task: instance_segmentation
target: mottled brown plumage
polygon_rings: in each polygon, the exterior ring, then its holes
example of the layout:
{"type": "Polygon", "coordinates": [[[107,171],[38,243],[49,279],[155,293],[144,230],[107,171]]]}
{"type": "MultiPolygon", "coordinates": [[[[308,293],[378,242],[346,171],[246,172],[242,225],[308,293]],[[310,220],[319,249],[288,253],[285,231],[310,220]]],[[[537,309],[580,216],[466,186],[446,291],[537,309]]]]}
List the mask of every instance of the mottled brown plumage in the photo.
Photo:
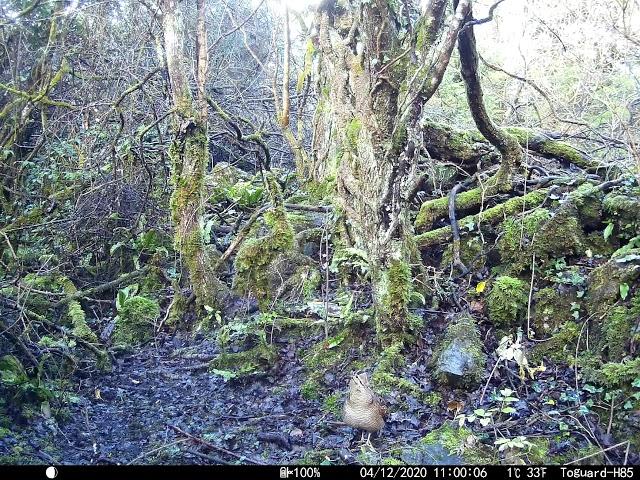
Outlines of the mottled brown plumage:
{"type": "Polygon", "coordinates": [[[368,377],[366,373],[362,373],[357,375],[353,375],[349,383],[349,391],[344,406],[343,415],[343,419],[345,423],[355,428],[369,432],[367,442],[370,446],[370,434],[379,431],[385,426],[384,418],[387,412],[386,408],[381,402],[379,398],[370,387],[368,377]]]}

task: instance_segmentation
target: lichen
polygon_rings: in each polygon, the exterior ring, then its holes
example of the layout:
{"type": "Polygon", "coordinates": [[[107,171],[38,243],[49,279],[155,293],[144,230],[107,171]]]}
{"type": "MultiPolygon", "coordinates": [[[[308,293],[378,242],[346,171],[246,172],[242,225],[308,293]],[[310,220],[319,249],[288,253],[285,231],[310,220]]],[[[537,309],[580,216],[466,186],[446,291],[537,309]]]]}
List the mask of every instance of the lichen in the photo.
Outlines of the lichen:
{"type": "Polygon", "coordinates": [[[489,319],[493,322],[496,327],[502,329],[517,326],[521,321],[526,310],[528,299],[528,285],[522,280],[505,275],[496,278],[487,299],[487,303],[489,319]]]}

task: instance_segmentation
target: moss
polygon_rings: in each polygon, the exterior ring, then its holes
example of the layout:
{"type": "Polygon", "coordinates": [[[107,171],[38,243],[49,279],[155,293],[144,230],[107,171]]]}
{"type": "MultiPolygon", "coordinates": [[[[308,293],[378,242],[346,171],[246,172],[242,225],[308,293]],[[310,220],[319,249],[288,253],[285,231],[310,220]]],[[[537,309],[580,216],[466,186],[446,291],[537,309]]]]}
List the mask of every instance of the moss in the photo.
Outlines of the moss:
{"type": "MultiPolygon", "coordinates": [[[[413,289],[411,270],[407,262],[395,259],[390,262],[390,266],[382,275],[382,279],[379,283],[378,288],[378,294],[381,299],[380,305],[383,311],[379,312],[384,319],[392,320],[392,322],[386,322],[394,332],[401,330],[403,326],[402,322],[407,318],[408,311],[408,307],[413,289]]],[[[382,333],[380,329],[378,333],[382,333]]]]}
{"type": "Polygon", "coordinates": [[[497,328],[511,328],[518,325],[522,319],[527,307],[528,299],[528,287],[526,283],[519,279],[508,276],[497,277],[487,298],[487,305],[489,318],[497,328]]]}
{"type": "Polygon", "coordinates": [[[630,258],[640,254],[640,248],[627,249],[621,256],[616,252],[609,261],[592,270],[587,279],[588,287],[585,297],[586,306],[588,314],[600,314],[604,313],[618,300],[620,295],[619,286],[624,283],[631,285],[640,275],[640,269],[637,268],[636,261],[622,261],[625,257],[630,258]]]}
{"type": "Polygon", "coordinates": [[[335,451],[331,449],[322,449],[320,450],[310,450],[305,453],[302,459],[298,463],[301,465],[319,465],[325,462],[330,462],[332,457],[336,457],[335,451]]]}
{"type": "Polygon", "coordinates": [[[574,321],[569,321],[560,326],[557,332],[552,335],[550,339],[544,342],[538,343],[532,349],[530,360],[530,364],[537,364],[541,362],[544,356],[558,362],[564,362],[572,364],[575,354],[575,342],[579,336],[580,328],[574,321]]]}
{"type": "Polygon", "coordinates": [[[113,335],[114,343],[122,345],[136,345],[151,339],[154,333],[154,325],[160,314],[160,309],[157,301],[141,296],[133,296],[125,300],[120,310],[116,319],[113,335]]]}
{"type": "Polygon", "coordinates": [[[397,341],[383,350],[377,359],[376,366],[372,376],[372,383],[376,389],[382,394],[388,394],[396,390],[421,400],[423,396],[423,391],[418,385],[408,380],[397,375],[396,371],[405,365],[405,360],[402,351],[405,344],[401,341],[397,341]]]}
{"type": "Polygon", "coordinates": [[[492,452],[477,441],[472,431],[466,428],[455,426],[453,422],[447,422],[437,429],[432,431],[418,441],[418,446],[427,446],[442,445],[450,455],[460,455],[463,459],[465,463],[477,465],[478,464],[490,464],[495,462],[492,452]]]}
{"type": "Polygon", "coordinates": [[[283,207],[277,207],[265,213],[264,219],[269,231],[268,235],[247,240],[239,250],[236,256],[235,262],[236,274],[234,280],[234,287],[243,294],[252,293],[257,299],[262,309],[269,307],[271,297],[273,293],[269,287],[268,268],[281,253],[291,250],[294,245],[294,232],[288,220],[283,207]]]}
{"type": "MultiPolygon", "coordinates": [[[[486,223],[493,224],[498,223],[506,217],[510,217],[527,209],[538,207],[546,198],[548,191],[547,189],[540,189],[529,193],[523,196],[510,199],[505,202],[482,211],[481,213],[463,218],[458,221],[460,225],[486,223]]],[[[418,235],[414,237],[415,242],[418,247],[423,248],[441,243],[450,239],[452,235],[450,225],[418,235]]],[[[472,195],[468,198],[470,205],[480,204],[480,191],[476,189],[477,191],[471,191],[472,195]]],[[[438,218],[429,212],[422,221],[425,223],[418,225],[418,218],[416,218],[416,229],[421,226],[426,227],[430,226],[429,218],[438,218]]],[[[457,196],[456,202],[457,208],[460,208],[459,200],[462,195],[468,192],[464,192],[457,196]]],[[[446,213],[446,207],[443,202],[442,207],[446,213]]],[[[426,210],[430,210],[429,206],[426,210]]]]}
{"type": "Polygon", "coordinates": [[[277,359],[277,353],[273,346],[261,341],[257,346],[245,351],[234,353],[221,353],[209,363],[211,369],[230,371],[236,376],[240,377],[250,375],[264,370],[264,368],[273,365],[277,359]]]}
{"type": "Polygon", "coordinates": [[[320,391],[321,387],[319,385],[315,380],[311,379],[307,379],[300,388],[300,392],[303,398],[307,400],[316,400],[320,398],[320,391]]]}
{"type": "MultiPolygon", "coordinates": [[[[483,253],[483,244],[481,238],[472,235],[461,238],[460,245],[460,259],[465,266],[472,270],[481,270],[485,265],[486,261],[486,257],[483,253]]],[[[439,266],[444,269],[449,267],[453,260],[453,244],[448,244],[445,249],[439,266]]]]}
{"type": "MultiPolygon", "coordinates": [[[[337,417],[341,415],[342,409],[342,403],[340,394],[331,394],[333,395],[326,396],[323,402],[323,409],[324,411],[333,415],[337,417]]],[[[303,394],[304,397],[304,391],[303,394]]]]}
{"type": "Polygon", "coordinates": [[[595,372],[594,379],[596,382],[605,386],[610,389],[616,388],[630,383],[640,376],[640,357],[632,360],[627,359],[621,362],[609,362],[602,365],[600,369],[595,372]]]}
{"type": "Polygon", "coordinates": [[[578,187],[575,191],[570,194],[570,199],[576,207],[580,216],[581,224],[587,227],[596,227],[600,225],[602,219],[603,207],[603,199],[604,195],[601,189],[596,186],[589,183],[584,183],[578,187]]]}
{"type": "Polygon", "coordinates": [[[429,393],[424,395],[423,398],[424,403],[432,407],[435,407],[441,404],[443,400],[442,395],[438,392],[431,392],[429,393]]]}
{"type": "Polygon", "coordinates": [[[524,452],[528,464],[538,465],[547,464],[549,463],[549,439],[545,438],[530,438],[526,439],[531,443],[531,445],[528,450],[524,452]]]}
{"type": "Polygon", "coordinates": [[[316,181],[310,180],[305,185],[305,189],[309,194],[311,201],[331,201],[336,190],[336,184],[335,177],[330,176],[321,181],[316,181]]]}
{"type": "Polygon", "coordinates": [[[467,388],[473,387],[481,381],[486,364],[486,356],[482,349],[483,345],[478,328],[473,318],[468,315],[462,315],[448,325],[444,335],[434,352],[432,362],[435,366],[437,380],[442,384],[450,384],[467,388]],[[441,358],[454,347],[468,355],[467,361],[461,367],[465,370],[460,372],[461,376],[454,376],[442,369],[441,362],[446,359],[441,358]]]}
{"type": "Polygon", "coordinates": [[[176,281],[173,286],[174,294],[173,300],[169,308],[167,319],[165,323],[166,327],[174,327],[178,325],[182,319],[188,307],[187,302],[188,299],[182,294],[179,286],[176,281]]]}
{"type": "Polygon", "coordinates": [[[354,118],[346,125],[346,136],[350,146],[353,150],[357,150],[358,141],[358,137],[362,128],[362,123],[360,119],[354,118]]]}
{"type": "Polygon", "coordinates": [[[605,221],[614,223],[617,236],[624,239],[629,239],[640,234],[640,223],[637,212],[640,208],[640,188],[624,187],[611,192],[604,197],[603,204],[605,215],[605,221]]]}
{"type": "MultiPolygon", "coordinates": [[[[73,300],[68,303],[67,310],[67,315],[73,326],[73,334],[76,336],[92,343],[99,343],[96,334],[91,329],[86,322],[86,315],[79,301],[73,300]]],[[[61,277],[57,280],[66,294],[71,295],[77,292],[75,285],[66,277],[61,277]]]]}
{"type": "Polygon", "coordinates": [[[555,287],[545,287],[536,292],[533,297],[534,312],[533,319],[533,327],[538,338],[543,337],[547,337],[559,327],[565,323],[574,319],[572,315],[571,304],[579,299],[574,292],[564,292],[561,295],[555,287]]]}
{"type": "Polygon", "coordinates": [[[637,312],[634,316],[630,309],[621,306],[613,309],[603,321],[603,327],[604,338],[608,354],[608,359],[612,361],[621,361],[626,354],[627,344],[631,335],[631,331],[635,321],[639,317],[637,312]]]}
{"type": "Polygon", "coordinates": [[[534,252],[538,264],[544,265],[551,259],[557,256],[566,256],[582,252],[584,237],[574,209],[567,208],[552,214],[549,210],[540,209],[533,212],[520,219],[507,219],[503,224],[502,230],[503,234],[497,245],[503,263],[508,265],[509,271],[517,274],[530,267],[534,252]]]}

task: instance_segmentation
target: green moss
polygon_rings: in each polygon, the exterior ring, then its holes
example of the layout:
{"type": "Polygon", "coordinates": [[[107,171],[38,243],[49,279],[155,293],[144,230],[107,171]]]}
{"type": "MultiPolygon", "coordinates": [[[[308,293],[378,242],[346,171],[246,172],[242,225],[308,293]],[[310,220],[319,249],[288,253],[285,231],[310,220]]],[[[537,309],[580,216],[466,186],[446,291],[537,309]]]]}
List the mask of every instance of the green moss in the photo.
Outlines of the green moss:
{"type": "Polygon", "coordinates": [[[596,380],[601,384],[609,388],[619,387],[625,384],[629,384],[637,378],[640,377],[640,357],[632,360],[627,359],[621,362],[609,362],[602,365],[602,366],[596,375],[596,380]]]}
{"type": "Polygon", "coordinates": [[[348,141],[351,148],[355,150],[357,149],[358,141],[358,137],[362,128],[362,123],[360,119],[354,118],[346,125],[346,136],[348,141]]]}
{"type": "Polygon", "coordinates": [[[424,403],[432,407],[435,407],[441,404],[443,400],[442,395],[438,392],[434,391],[424,395],[423,398],[424,403]]]}
{"type": "MultiPolygon", "coordinates": [[[[325,397],[323,404],[323,409],[324,411],[333,415],[337,417],[341,415],[342,410],[342,406],[341,395],[336,393],[325,397]]],[[[304,391],[303,394],[304,397],[304,391]]]]}
{"type": "MultiPolygon", "coordinates": [[[[519,213],[526,209],[534,208],[540,205],[546,198],[548,189],[539,189],[522,196],[510,199],[505,202],[484,210],[478,214],[462,218],[457,222],[461,225],[485,223],[494,224],[498,223],[506,217],[510,217],[519,213]]],[[[450,239],[452,235],[450,226],[439,228],[413,237],[418,247],[423,248],[441,243],[450,239]]],[[[433,206],[425,207],[427,211],[421,221],[416,218],[415,228],[428,227],[433,223],[429,219],[439,218],[436,211],[441,208],[445,214],[448,202],[437,199],[432,202],[441,202],[440,204],[434,203],[433,206]]],[[[459,201],[463,198],[468,201],[470,206],[480,205],[482,190],[477,189],[469,192],[469,197],[463,197],[466,192],[459,194],[456,199],[456,208],[461,208],[459,201]]]]}
{"type": "MultiPolygon", "coordinates": [[[[460,259],[467,268],[474,270],[482,269],[485,265],[486,261],[486,257],[483,253],[483,244],[481,238],[469,235],[461,238],[460,245],[460,259]]],[[[453,244],[448,244],[445,249],[440,264],[442,269],[448,268],[451,264],[453,260],[453,244]]]]}
{"type": "Polygon", "coordinates": [[[528,301],[528,287],[526,283],[519,279],[508,276],[499,276],[494,282],[490,293],[487,298],[487,305],[489,318],[497,328],[511,328],[519,324],[525,314],[528,301]]]}
{"type": "Polygon", "coordinates": [[[419,386],[408,380],[397,375],[397,370],[402,368],[405,364],[404,356],[402,352],[405,344],[401,341],[396,341],[381,352],[377,359],[376,366],[371,379],[376,390],[382,394],[388,394],[394,391],[399,391],[405,394],[410,395],[419,400],[423,398],[423,392],[419,386]]]}
{"type": "Polygon", "coordinates": [[[622,255],[618,256],[618,252],[614,253],[611,259],[605,263],[592,270],[588,277],[588,288],[585,297],[586,306],[588,314],[601,314],[606,312],[620,297],[620,293],[619,286],[624,283],[631,285],[640,275],[640,271],[634,261],[627,262],[621,261],[624,257],[631,258],[636,255],[640,255],[640,248],[635,248],[624,251],[622,255]]]}
{"type": "Polygon", "coordinates": [[[557,211],[553,216],[550,211],[543,209],[536,210],[520,219],[509,218],[503,224],[502,230],[503,234],[497,245],[500,253],[502,262],[508,266],[509,271],[517,274],[531,267],[532,258],[535,253],[537,263],[543,266],[551,259],[557,256],[566,256],[582,252],[584,240],[581,227],[578,223],[576,210],[571,208],[557,211]]]}
{"type": "Polygon", "coordinates": [[[210,362],[210,369],[229,371],[238,377],[250,375],[264,370],[265,368],[274,364],[278,357],[275,348],[261,340],[258,345],[248,350],[235,353],[221,353],[210,362]]]}
{"type": "Polygon", "coordinates": [[[306,452],[303,457],[298,463],[301,465],[319,465],[331,461],[331,458],[337,456],[335,451],[331,449],[324,449],[320,450],[310,450],[306,452]]]}
{"type": "Polygon", "coordinates": [[[572,292],[568,294],[566,292],[561,295],[554,287],[545,287],[536,292],[533,297],[534,312],[533,319],[533,327],[538,338],[547,337],[563,324],[574,319],[571,308],[571,304],[578,301],[576,294],[572,292]]]}
{"type": "Polygon", "coordinates": [[[630,309],[621,306],[613,309],[603,322],[603,327],[604,337],[608,353],[608,359],[612,361],[620,361],[626,354],[626,347],[631,335],[631,331],[635,321],[639,318],[637,314],[633,315],[630,309]]]}
{"type": "Polygon", "coordinates": [[[282,207],[277,207],[265,213],[264,219],[269,231],[268,235],[247,240],[239,250],[236,256],[235,262],[236,274],[234,280],[234,287],[243,294],[252,293],[257,299],[262,309],[268,308],[273,292],[269,285],[269,267],[281,253],[291,250],[294,245],[294,232],[287,218],[286,213],[282,207]]]}
{"type": "Polygon", "coordinates": [[[321,387],[319,385],[315,380],[311,379],[307,379],[300,388],[300,392],[303,398],[307,400],[315,400],[319,399],[320,395],[320,391],[321,387]]]}
{"type": "Polygon", "coordinates": [[[451,422],[446,422],[442,426],[428,434],[418,441],[418,445],[428,446],[439,445],[445,448],[450,455],[460,455],[467,464],[491,464],[495,462],[492,452],[476,441],[471,442],[470,439],[475,439],[472,431],[463,427],[459,428],[451,422]]]}
{"type": "Polygon", "coordinates": [[[628,239],[640,235],[640,223],[637,212],[640,208],[640,188],[636,187],[622,187],[604,196],[603,205],[606,223],[612,222],[616,227],[614,231],[619,238],[628,239]]]}
{"type": "Polygon", "coordinates": [[[576,341],[579,335],[580,327],[573,321],[569,321],[560,326],[557,332],[552,335],[550,339],[544,342],[538,343],[532,349],[530,360],[530,364],[539,364],[545,356],[555,361],[573,364],[575,353],[576,341]]]}
{"type": "Polygon", "coordinates": [[[114,343],[122,345],[136,345],[151,339],[154,333],[154,325],[160,314],[160,309],[157,301],[141,296],[133,296],[125,300],[120,310],[116,319],[113,335],[114,343]]]}
{"type": "Polygon", "coordinates": [[[403,326],[402,322],[407,318],[408,311],[408,307],[413,289],[411,270],[407,262],[400,260],[392,260],[388,269],[383,273],[381,282],[378,287],[379,291],[378,294],[381,298],[382,313],[383,318],[393,320],[390,322],[384,322],[394,331],[401,330],[403,326]]]}
{"type": "MultiPolygon", "coordinates": [[[[68,303],[67,310],[67,315],[73,326],[73,334],[76,336],[92,343],[99,343],[96,334],[91,329],[86,322],[86,315],[79,301],[73,300],[68,303]]],[[[75,285],[66,277],[61,277],[57,280],[66,294],[71,295],[77,292],[75,285]]]]}

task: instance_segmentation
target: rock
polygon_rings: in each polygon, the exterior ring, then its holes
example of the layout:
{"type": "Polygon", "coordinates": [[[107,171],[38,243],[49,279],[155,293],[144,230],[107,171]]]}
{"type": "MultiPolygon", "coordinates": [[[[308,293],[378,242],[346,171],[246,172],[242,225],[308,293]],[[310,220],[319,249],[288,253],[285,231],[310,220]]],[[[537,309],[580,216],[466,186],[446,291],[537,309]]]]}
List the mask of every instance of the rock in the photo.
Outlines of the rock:
{"type": "Polygon", "coordinates": [[[410,465],[459,465],[464,463],[464,460],[460,457],[456,455],[451,455],[443,445],[439,444],[433,444],[429,445],[418,443],[416,447],[403,449],[400,457],[403,462],[410,465]]]}
{"type": "Polygon", "coordinates": [[[471,387],[478,384],[484,371],[486,361],[486,357],[482,350],[482,340],[472,317],[468,315],[463,315],[448,326],[444,337],[436,351],[436,377],[442,383],[457,386],[471,387]]]}

